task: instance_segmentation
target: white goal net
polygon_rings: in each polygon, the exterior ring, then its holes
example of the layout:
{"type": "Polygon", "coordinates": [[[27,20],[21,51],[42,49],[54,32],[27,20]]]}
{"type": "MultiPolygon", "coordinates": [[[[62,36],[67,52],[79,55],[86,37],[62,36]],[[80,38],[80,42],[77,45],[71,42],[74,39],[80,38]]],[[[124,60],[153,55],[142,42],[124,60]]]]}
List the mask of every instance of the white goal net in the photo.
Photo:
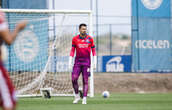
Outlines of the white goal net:
{"type": "MultiPolygon", "coordinates": [[[[18,92],[18,96],[40,96],[40,88],[51,88],[52,95],[66,96],[73,95],[73,91],[71,77],[71,73],[68,69],[68,62],[71,46],[72,41],[72,37],[78,34],[78,27],[80,23],[86,23],[88,26],[88,31],[91,36],[92,34],[92,15],[91,11],[53,10],[26,10],[16,9],[18,10],[10,9],[2,9],[0,10],[6,13],[6,18],[8,21],[10,31],[14,30],[16,23],[22,20],[28,20],[28,25],[24,30],[18,34],[17,38],[12,46],[8,46],[8,57],[5,62],[5,65],[9,72],[12,80],[18,92]]],[[[90,81],[90,96],[94,96],[93,81],[93,73],[92,71],[90,81]]],[[[81,77],[79,82],[81,87],[82,87],[81,77]]]]}

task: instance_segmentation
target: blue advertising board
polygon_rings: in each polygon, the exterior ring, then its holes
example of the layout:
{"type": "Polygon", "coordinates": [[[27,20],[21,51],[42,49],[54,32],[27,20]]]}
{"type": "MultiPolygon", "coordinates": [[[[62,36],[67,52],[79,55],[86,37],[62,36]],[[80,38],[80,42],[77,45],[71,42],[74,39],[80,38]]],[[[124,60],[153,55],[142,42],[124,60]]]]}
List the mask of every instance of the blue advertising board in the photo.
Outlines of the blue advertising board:
{"type": "Polygon", "coordinates": [[[114,56],[102,56],[102,64],[103,62],[102,66],[103,70],[102,68],[102,72],[131,72],[131,55],[118,55],[114,56]]]}
{"type": "Polygon", "coordinates": [[[132,0],[132,71],[135,72],[164,72],[172,71],[172,61],[170,60],[172,57],[172,47],[171,26],[171,0],[132,0]]]}
{"type": "MultiPolygon", "coordinates": [[[[117,55],[115,56],[98,56],[98,61],[97,70],[93,72],[131,72],[131,55],[117,55]]],[[[50,62],[48,67],[48,71],[51,72],[69,72],[68,63],[69,65],[69,56],[53,56],[50,58],[50,62]]]]}
{"type": "Polygon", "coordinates": [[[51,56],[50,58],[50,62],[48,66],[48,70],[46,71],[51,72],[69,72],[69,67],[68,69],[69,65],[68,67],[69,61],[69,56],[51,56]]]}
{"type": "MultiPolygon", "coordinates": [[[[5,62],[8,64],[7,67],[9,71],[41,71],[45,66],[47,62],[48,56],[48,29],[47,24],[48,26],[48,21],[46,20],[42,20],[40,21],[33,21],[29,22],[29,23],[25,29],[25,30],[20,33],[19,34],[16,39],[13,45],[9,47],[10,51],[8,61],[9,62],[5,62]]],[[[10,26],[13,27],[13,25],[10,26]]]]}
{"type": "Polygon", "coordinates": [[[18,9],[47,9],[47,4],[48,0],[2,0],[2,8],[18,9]]]}
{"type": "MultiPolygon", "coordinates": [[[[50,59],[49,63],[50,62],[48,66],[48,70],[46,71],[53,72],[69,72],[69,56],[51,56],[50,59]]],[[[98,56],[97,59],[98,59],[97,70],[94,72],[102,72],[103,71],[102,64],[103,66],[102,62],[102,58],[104,58],[102,56],[98,56]]],[[[74,63],[74,57],[73,59],[73,65],[74,63]]]]}
{"type": "Polygon", "coordinates": [[[158,18],[162,17],[160,18],[165,17],[170,17],[171,13],[170,15],[171,9],[170,11],[171,3],[170,5],[171,0],[132,0],[132,16],[145,17],[160,17],[158,18]]]}

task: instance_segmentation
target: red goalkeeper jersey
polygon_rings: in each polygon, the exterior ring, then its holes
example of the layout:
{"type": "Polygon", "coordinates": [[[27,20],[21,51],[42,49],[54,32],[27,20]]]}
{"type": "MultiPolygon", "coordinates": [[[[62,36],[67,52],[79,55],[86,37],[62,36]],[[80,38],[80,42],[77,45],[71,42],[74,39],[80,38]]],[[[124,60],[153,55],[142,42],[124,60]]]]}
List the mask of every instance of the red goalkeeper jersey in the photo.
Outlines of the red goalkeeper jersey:
{"type": "Polygon", "coordinates": [[[88,35],[85,37],[84,38],[79,35],[78,35],[74,37],[72,41],[72,48],[70,53],[70,57],[71,56],[73,57],[75,53],[75,49],[76,49],[76,53],[75,64],[77,63],[77,64],[79,63],[87,65],[90,65],[90,61],[91,51],[92,50],[93,57],[94,56],[96,56],[95,45],[94,46],[94,41],[92,37],[88,35]]]}

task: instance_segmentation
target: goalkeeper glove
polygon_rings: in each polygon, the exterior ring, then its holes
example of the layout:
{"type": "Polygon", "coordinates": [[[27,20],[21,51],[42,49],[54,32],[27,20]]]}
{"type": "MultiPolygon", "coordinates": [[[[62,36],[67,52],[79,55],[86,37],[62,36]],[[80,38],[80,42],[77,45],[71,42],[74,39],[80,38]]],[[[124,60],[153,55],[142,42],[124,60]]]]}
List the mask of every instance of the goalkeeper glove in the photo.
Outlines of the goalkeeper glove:
{"type": "Polygon", "coordinates": [[[97,56],[93,56],[93,63],[94,61],[93,69],[96,70],[97,66],[97,56]]]}
{"type": "Polygon", "coordinates": [[[72,70],[73,65],[72,62],[72,58],[73,60],[72,56],[69,56],[69,62],[68,67],[71,72],[72,70]]]}

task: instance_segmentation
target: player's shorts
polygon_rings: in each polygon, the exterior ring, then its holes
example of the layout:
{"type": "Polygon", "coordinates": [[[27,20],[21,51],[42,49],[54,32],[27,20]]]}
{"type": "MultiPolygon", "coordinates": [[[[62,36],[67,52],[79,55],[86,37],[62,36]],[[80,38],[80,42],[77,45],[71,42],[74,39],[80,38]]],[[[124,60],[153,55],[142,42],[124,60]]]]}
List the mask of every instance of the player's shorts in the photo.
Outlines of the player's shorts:
{"type": "Polygon", "coordinates": [[[0,106],[7,108],[15,108],[16,104],[16,97],[14,87],[11,80],[10,79],[10,78],[6,69],[4,68],[2,63],[0,63],[0,106]]]}
{"type": "Polygon", "coordinates": [[[72,74],[78,75],[79,76],[81,72],[84,77],[89,77],[90,75],[90,66],[84,65],[74,65],[72,74]]]}

